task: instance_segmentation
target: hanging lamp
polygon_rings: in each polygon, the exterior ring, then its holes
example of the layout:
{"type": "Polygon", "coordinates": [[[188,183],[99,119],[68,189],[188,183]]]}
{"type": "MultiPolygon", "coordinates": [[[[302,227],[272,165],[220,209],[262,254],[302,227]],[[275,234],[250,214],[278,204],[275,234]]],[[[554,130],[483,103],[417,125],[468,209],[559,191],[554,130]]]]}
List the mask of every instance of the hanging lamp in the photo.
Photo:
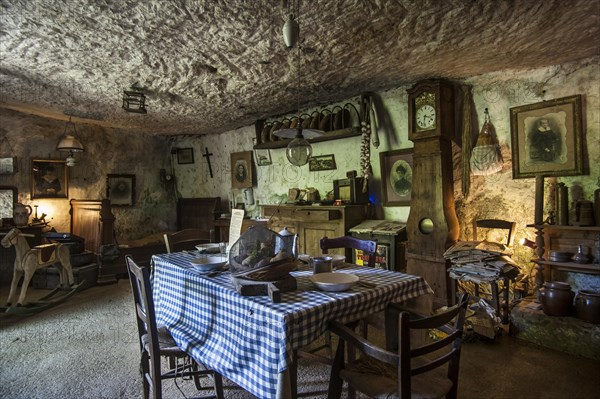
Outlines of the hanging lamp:
{"type": "MultiPolygon", "coordinates": [[[[296,72],[296,90],[298,118],[299,122],[297,127],[277,130],[273,134],[278,137],[288,139],[292,139],[288,144],[286,150],[286,156],[289,162],[296,166],[302,166],[307,164],[312,154],[312,145],[306,140],[308,139],[320,136],[325,132],[315,129],[308,129],[302,128],[300,121],[300,70],[301,46],[296,46],[298,54],[296,59],[297,63],[296,72]]],[[[292,47],[298,42],[299,25],[294,16],[294,14],[290,14],[288,19],[284,25],[283,30],[284,40],[288,48],[292,47]]],[[[297,7],[297,15],[299,15],[300,4],[298,0],[297,7]]]]}
{"type": "Polygon", "coordinates": [[[74,155],[75,152],[84,152],[84,147],[78,137],[78,135],[74,124],[72,122],[70,115],[67,123],[66,121],[65,128],[63,134],[56,147],[57,150],[63,152],[70,152],[66,159],[66,166],[75,166],[76,162],[74,155]]]}

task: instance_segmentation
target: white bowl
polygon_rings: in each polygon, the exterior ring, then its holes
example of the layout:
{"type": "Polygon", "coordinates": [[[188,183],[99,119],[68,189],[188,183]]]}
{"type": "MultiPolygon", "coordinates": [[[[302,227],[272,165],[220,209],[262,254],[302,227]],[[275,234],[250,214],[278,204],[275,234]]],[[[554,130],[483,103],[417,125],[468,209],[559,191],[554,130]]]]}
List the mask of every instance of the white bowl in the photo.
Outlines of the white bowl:
{"type": "Polygon", "coordinates": [[[355,283],[359,281],[359,277],[353,274],[337,272],[338,273],[321,273],[310,276],[310,280],[320,289],[324,291],[331,291],[335,292],[344,291],[350,289],[353,285],[355,283]]]}
{"type": "Polygon", "coordinates": [[[199,244],[195,246],[199,253],[203,254],[216,253],[220,253],[220,247],[219,243],[206,243],[204,244],[199,244]]]}
{"type": "Polygon", "coordinates": [[[221,267],[227,263],[227,257],[223,255],[207,255],[192,259],[190,262],[197,270],[204,271],[209,271],[214,270],[221,267]]]}

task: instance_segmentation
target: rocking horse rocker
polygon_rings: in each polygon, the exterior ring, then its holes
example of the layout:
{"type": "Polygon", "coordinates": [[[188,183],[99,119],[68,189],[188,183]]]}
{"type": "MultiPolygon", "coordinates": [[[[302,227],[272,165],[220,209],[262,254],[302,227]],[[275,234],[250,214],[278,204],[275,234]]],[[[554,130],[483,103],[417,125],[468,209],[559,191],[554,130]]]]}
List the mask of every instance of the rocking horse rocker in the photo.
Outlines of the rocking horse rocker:
{"type": "Polygon", "coordinates": [[[7,249],[14,244],[16,252],[13,275],[9,295],[7,301],[6,313],[20,314],[35,313],[49,308],[64,301],[71,296],[82,286],[83,282],[77,285],[73,285],[74,281],[69,249],[66,245],[58,243],[45,244],[30,248],[25,237],[32,237],[33,235],[21,233],[20,229],[12,228],[1,241],[1,245],[7,249]],[[60,285],[49,293],[37,301],[25,303],[26,292],[34,273],[38,268],[55,265],[59,268],[60,285]],[[20,278],[24,277],[19,297],[16,306],[12,305],[20,278]],[[62,295],[54,297],[59,291],[63,291],[62,295]]]}

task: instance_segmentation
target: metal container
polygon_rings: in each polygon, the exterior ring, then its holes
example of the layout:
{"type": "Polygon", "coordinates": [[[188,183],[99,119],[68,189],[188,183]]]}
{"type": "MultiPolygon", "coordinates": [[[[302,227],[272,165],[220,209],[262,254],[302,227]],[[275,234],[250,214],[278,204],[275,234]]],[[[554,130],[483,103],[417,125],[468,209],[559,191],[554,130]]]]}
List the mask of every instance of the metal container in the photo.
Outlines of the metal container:
{"type": "Polygon", "coordinates": [[[556,209],[557,225],[561,225],[565,226],[568,225],[569,204],[568,203],[568,189],[564,183],[558,183],[555,196],[556,200],[556,209]]]}

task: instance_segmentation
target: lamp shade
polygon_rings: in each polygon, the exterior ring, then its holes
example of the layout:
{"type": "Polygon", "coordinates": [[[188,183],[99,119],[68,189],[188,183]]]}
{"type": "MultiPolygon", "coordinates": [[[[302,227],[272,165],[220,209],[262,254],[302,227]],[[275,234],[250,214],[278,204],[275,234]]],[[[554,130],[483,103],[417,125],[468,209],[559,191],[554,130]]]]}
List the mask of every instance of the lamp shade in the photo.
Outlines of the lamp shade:
{"type": "Polygon", "coordinates": [[[79,152],[83,152],[84,148],[78,138],[71,134],[67,134],[62,136],[57,145],[56,149],[60,151],[79,152]]]}
{"type": "Polygon", "coordinates": [[[287,47],[291,48],[297,43],[299,35],[299,25],[295,18],[293,14],[290,14],[283,27],[283,33],[284,41],[287,47]]]}

